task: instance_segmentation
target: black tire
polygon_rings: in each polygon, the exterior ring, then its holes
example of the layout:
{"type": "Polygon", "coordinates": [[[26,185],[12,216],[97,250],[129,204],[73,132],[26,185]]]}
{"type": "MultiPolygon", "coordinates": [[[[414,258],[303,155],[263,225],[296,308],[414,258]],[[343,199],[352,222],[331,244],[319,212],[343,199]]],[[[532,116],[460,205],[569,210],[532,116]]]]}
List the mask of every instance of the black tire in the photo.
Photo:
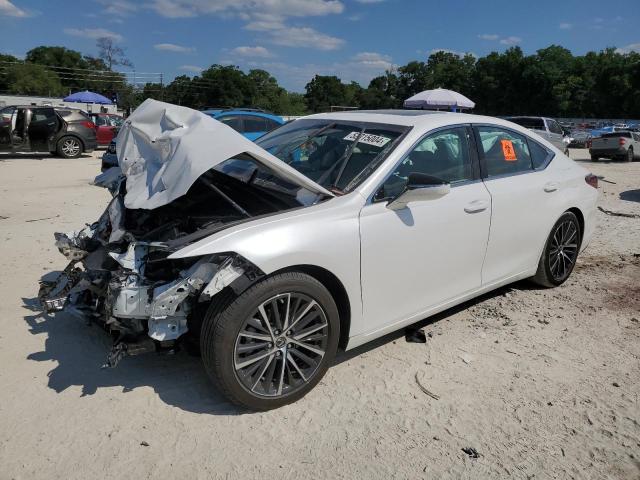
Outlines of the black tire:
{"type": "Polygon", "coordinates": [[[625,158],[627,162],[633,162],[634,160],[634,152],[632,147],[629,147],[627,153],[626,158],[625,158]]]}
{"type": "Polygon", "coordinates": [[[338,311],[334,300],[328,290],[313,277],[299,272],[287,272],[269,277],[251,287],[237,297],[212,305],[203,322],[200,344],[205,369],[218,388],[231,402],[251,410],[262,411],[280,407],[298,400],[308,393],[321,379],[334,360],[340,335],[340,324],[338,311]],[[286,321],[278,313],[289,309],[291,304],[291,324],[285,325],[286,321]],[[305,327],[312,331],[316,322],[321,325],[313,334],[305,332],[305,327]],[[262,335],[261,339],[247,338],[247,334],[262,335]],[[275,327],[279,324],[285,326],[280,333],[275,327]],[[297,325],[303,330],[296,331],[289,330],[297,325]],[[311,347],[324,355],[309,351],[307,347],[311,347]],[[301,315],[308,306],[310,314],[301,315]],[[266,324],[262,312],[267,314],[266,324]],[[263,331],[256,330],[256,323],[263,331]],[[308,361],[300,360],[306,356],[308,361]]]}
{"type": "Polygon", "coordinates": [[[595,155],[591,155],[591,161],[598,161],[599,157],[600,156],[595,155]]]}
{"type": "Polygon", "coordinates": [[[582,233],[580,228],[580,224],[575,214],[571,212],[565,212],[557,221],[552,228],[540,258],[537,271],[534,277],[532,277],[533,282],[541,286],[548,287],[555,287],[560,285],[566,281],[572,272],[576,262],[580,248],[582,237],[582,233]]]}
{"type": "Polygon", "coordinates": [[[81,140],[76,137],[72,136],[66,136],[59,139],[57,146],[57,151],[58,155],[64,158],[78,158],[83,152],[83,145],[81,140]]]}

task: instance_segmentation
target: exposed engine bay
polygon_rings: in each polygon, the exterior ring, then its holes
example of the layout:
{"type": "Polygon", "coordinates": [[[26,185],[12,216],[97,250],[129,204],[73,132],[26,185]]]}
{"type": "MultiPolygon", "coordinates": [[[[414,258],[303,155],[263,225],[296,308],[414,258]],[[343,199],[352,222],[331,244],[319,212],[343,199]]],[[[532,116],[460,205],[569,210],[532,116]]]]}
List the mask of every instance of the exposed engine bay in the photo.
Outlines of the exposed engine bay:
{"type": "Polygon", "coordinates": [[[331,194],[323,189],[223,124],[192,110],[149,100],[139,107],[124,125],[118,137],[119,165],[97,177],[95,184],[108,188],[114,196],[105,211],[96,222],[76,232],[55,234],[55,245],[70,263],[55,279],[42,280],[38,297],[47,312],[66,311],[101,325],[114,336],[114,346],[104,366],[114,367],[124,356],[151,351],[171,350],[190,332],[197,335],[202,317],[211,298],[227,287],[241,291],[264,274],[247,260],[232,252],[170,260],[169,255],[190,244],[229,227],[262,216],[310,205],[331,194]]]}

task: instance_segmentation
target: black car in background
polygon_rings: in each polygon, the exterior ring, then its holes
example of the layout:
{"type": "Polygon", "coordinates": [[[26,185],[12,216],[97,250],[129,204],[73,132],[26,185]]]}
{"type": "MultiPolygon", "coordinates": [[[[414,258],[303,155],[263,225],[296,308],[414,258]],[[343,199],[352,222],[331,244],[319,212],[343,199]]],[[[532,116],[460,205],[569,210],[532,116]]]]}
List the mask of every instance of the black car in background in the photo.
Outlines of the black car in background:
{"type": "Polygon", "coordinates": [[[14,153],[23,152],[44,153],[48,152],[66,158],[77,158],[83,153],[89,153],[97,147],[95,124],[80,110],[64,107],[36,106],[9,106],[0,110],[0,153],[14,153]]]}

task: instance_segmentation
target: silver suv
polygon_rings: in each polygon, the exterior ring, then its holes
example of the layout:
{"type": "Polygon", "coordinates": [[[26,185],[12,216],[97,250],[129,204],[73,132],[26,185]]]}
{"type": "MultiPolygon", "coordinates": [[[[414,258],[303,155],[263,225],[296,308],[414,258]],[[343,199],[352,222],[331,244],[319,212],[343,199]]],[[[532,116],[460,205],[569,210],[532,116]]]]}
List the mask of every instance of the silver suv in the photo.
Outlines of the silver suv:
{"type": "Polygon", "coordinates": [[[533,131],[552,144],[562,152],[567,153],[568,151],[568,147],[564,140],[565,135],[563,129],[557,121],[550,118],[530,116],[516,116],[512,117],[506,117],[505,119],[522,126],[533,131]]]}

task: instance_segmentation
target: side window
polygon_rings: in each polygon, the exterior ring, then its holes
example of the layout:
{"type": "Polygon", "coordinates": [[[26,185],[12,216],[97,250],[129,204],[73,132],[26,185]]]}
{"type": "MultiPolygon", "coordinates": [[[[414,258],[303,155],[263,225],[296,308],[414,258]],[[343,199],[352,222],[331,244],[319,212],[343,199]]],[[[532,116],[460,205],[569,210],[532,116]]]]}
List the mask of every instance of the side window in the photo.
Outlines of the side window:
{"type": "Polygon", "coordinates": [[[280,124],[274,120],[265,118],[266,126],[266,131],[270,131],[280,126],[280,124]]]}
{"type": "Polygon", "coordinates": [[[13,120],[12,119],[15,109],[15,107],[7,107],[1,110],[0,111],[0,124],[4,124],[9,123],[13,120]]]}
{"type": "Polygon", "coordinates": [[[542,168],[546,165],[549,158],[551,157],[552,153],[548,150],[533,140],[529,139],[528,144],[530,150],[532,163],[534,169],[538,169],[542,168]]]}
{"type": "Polygon", "coordinates": [[[410,173],[421,173],[436,177],[451,183],[462,182],[473,178],[468,136],[466,127],[458,127],[453,129],[442,130],[427,136],[412,150],[385,182],[376,196],[377,199],[389,198],[400,194],[406,185],[410,173]]]}
{"type": "Polygon", "coordinates": [[[488,177],[519,173],[532,170],[532,165],[531,156],[526,139],[523,135],[497,127],[489,126],[481,126],[477,127],[478,137],[480,141],[480,149],[486,163],[488,177]]]}
{"type": "Polygon", "coordinates": [[[56,116],[53,108],[42,108],[38,109],[35,109],[33,112],[32,122],[48,122],[55,119],[56,116]]]}
{"type": "Polygon", "coordinates": [[[264,132],[268,130],[265,119],[261,117],[255,116],[245,116],[244,120],[244,124],[245,132],[264,132]]]}
{"type": "Polygon", "coordinates": [[[237,116],[229,115],[231,116],[226,116],[218,118],[219,121],[227,125],[240,133],[244,133],[243,123],[241,117],[237,116]]]}
{"type": "Polygon", "coordinates": [[[563,135],[563,131],[559,124],[556,121],[552,120],[547,120],[547,125],[548,123],[549,130],[551,133],[563,135]]]}

